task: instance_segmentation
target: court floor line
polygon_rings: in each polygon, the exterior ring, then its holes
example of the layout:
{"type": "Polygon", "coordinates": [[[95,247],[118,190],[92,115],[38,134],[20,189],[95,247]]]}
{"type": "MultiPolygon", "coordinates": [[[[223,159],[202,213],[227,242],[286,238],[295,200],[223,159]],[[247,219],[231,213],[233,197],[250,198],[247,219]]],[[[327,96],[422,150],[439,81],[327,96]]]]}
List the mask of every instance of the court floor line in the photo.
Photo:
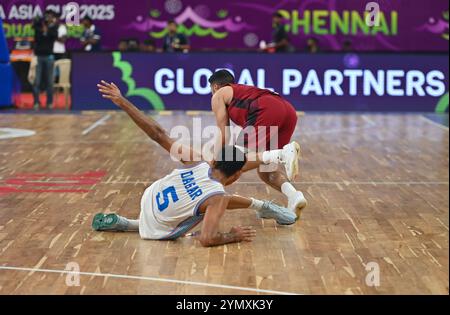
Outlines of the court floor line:
{"type": "MultiPolygon", "coordinates": [[[[346,186],[351,185],[449,185],[450,183],[449,181],[294,181],[293,184],[321,185],[342,185],[346,186]]],[[[132,180],[130,181],[109,181],[97,183],[89,186],[98,185],[121,184],[128,184],[132,185],[141,184],[151,184],[155,181],[146,181],[132,180]]],[[[46,180],[45,181],[39,180],[33,181],[27,181],[27,183],[39,184],[40,183],[52,183],[56,184],[61,183],[68,184],[68,181],[46,180]]],[[[239,184],[248,185],[267,185],[261,181],[236,181],[233,185],[239,184]]],[[[78,186],[80,185],[74,182],[74,186],[78,186]]],[[[0,177],[0,184],[2,181],[2,177],[0,177]]]]}
{"type": "Polygon", "coordinates": [[[217,284],[183,280],[153,277],[143,276],[139,276],[116,274],[105,273],[95,272],[76,272],[68,270],[51,269],[33,268],[22,267],[8,266],[0,266],[0,270],[25,271],[32,273],[39,272],[44,273],[48,273],[69,274],[72,276],[77,274],[85,276],[93,276],[109,278],[128,279],[172,283],[184,285],[200,286],[234,290],[241,291],[282,295],[303,295],[299,293],[297,293],[253,288],[237,286],[217,284]]]}
{"type": "Polygon", "coordinates": [[[111,118],[111,116],[110,114],[106,114],[91,125],[87,128],[84,131],[83,129],[82,135],[86,135],[87,134],[99,126],[104,124],[107,120],[111,118]]]}
{"type": "MultiPolygon", "coordinates": [[[[323,185],[335,185],[337,184],[346,186],[349,185],[449,185],[449,181],[393,181],[389,182],[381,181],[323,181],[298,181],[296,182],[291,182],[294,184],[307,184],[314,185],[312,184],[323,185]]],[[[108,181],[98,183],[95,185],[104,184],[152,184],[154,181],[108,181]]],[[[242,184],[246,185],[251,184],[256,184],[267,185],[261,181],[238,181],[232,184],[242,184]]]]}

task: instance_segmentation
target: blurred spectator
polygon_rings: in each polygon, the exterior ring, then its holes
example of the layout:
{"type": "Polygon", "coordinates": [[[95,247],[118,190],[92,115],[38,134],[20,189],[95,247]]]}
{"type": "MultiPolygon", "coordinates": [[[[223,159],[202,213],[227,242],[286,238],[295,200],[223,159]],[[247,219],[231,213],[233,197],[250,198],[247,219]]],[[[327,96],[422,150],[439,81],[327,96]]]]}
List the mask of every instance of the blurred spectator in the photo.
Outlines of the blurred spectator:
{"type": "Polygon", "coordinates": [[[45,72],[45,81],[44,88],[45,86],[47,96],[46,105],[50,108],[53,101],[53,84],[54,62],[54,57],[53,52],[54,44],[58,36],[58,27],[55,23],[54,17],[56,14],[49,10],[44,12],[44,17],[38,17],[34,19],[33,26],[35,33],[35,40],[34,53],[36,57],[36,64],[33,88],[34,108],[39,109],[39,96],[42,76],[45,72]]]}
{"type": "Polygon", "coordinates": [[[147,39],[142,43],[141,43],[140,47],[140,51],[145,52],[155,52],[156,50],[156,48],[155,41],[151,39],[147,39]]]}
{"type": "Polygon", "coordinates": [[[317,39],[313,37],[307,39],[307,48],[306,46],[307,52],[312,53],[317,53],[319,51],[319,47],[317,39]]]}
{"type": "Polygon", "coordinates": [[[56,60],[67,58],[66,51],[65,43],[67,39],[67,28],[64,24],[60,22],[60,15],[55,12],[51,12],[51,14],[53,22],[57,27],[57,38],[54,43],[53,50],[54,55],[56,60]]]}
{"type": "Polygon", "coordinates": [[[178,24],[173,20],[169,20],[167,24],[168,34],[164,37],[163,52],[188,52],[190,48],[189,42],[187,38],[184,34],[177,33],[178,24]]]}
{"type": "Polygon", "coordinates": [[[345,52],[352,52],[353,50],[352,43],[351,39],[348,39],[348,38],[344,40],[342,47],[342,51],[345,52]]]}
{"type": "Polygon", "coordinates": [[[127,45],[128,45],[128,49],[126,50],[131,51],[139,51],[139,40],[137,39],[131,38],[133,39],[129,39],[127,45]]]}
{"type": "Polygon", "coordinates": [[[98,27],[94,25],[92,20],[89,16],[85,16],[82,20],[81,22],[84,28],[84,30],[80,40],[84,50],[87,51],[99,51],[101,48],[101,36],[98,27]]]}
{"type": "Polygon", "coordinates": [[[128,50],[128,40],[124,39],[119,40],[118,49],[120,52],[124,52],[128,50]]]}
{"type": "Polygon", "coordinates": [[[272,42],[273,43],[269,44],[268,48],[273,48],[275,52],[286,52],[290,50],[290,47],[288,35],[285,29],[285,25],[282,23],[283,19],[282,15],[278,12],[277,12],[273,14],[272,19],[273,30],[272,35],[272,42]]]}

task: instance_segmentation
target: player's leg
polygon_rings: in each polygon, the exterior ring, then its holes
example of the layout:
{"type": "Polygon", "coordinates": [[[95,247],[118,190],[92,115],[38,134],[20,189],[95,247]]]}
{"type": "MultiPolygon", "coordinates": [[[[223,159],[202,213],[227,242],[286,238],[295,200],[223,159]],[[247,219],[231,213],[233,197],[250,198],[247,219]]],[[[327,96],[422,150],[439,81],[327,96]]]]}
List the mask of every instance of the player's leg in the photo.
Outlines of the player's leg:
{"type": "Polygon", "coordinates": [[[92,228],[97,231],[102,231],[125,232],[139,232],[139,220],[135,220],[126,218],[115,213],[103,214],[105,213],[99,213],[94,216],[92,223],[92,228]]]}
{"type": "Polygon", "coordinates": [[[35,70],[35,76],[34,81],[32,87],[34,106],[33,104],[35,110],[39,109],[40,102],[39,98],[40,92],[41,79],[43,72],[44,63],[43,62],[43,57],[38,57],[37,55],[37,62],[35,70]]]}
{"type": "Polygon", "coordinates": [[[283,170],[280,166],[276,171],[272,172],[265,172],[258,169],[258,174],[261,180],[273,188],[283,193],[286,197],[288,201],[288,205],[287,208],[296,213],[297,217],[300,218],[301,212],[303,208],[308,204],[302,192],[297,190],[287,178],[283,170]]]}
{"type": "Polygon", "coordinates": [[[261,180],[271,187],[280,192],[282,192],[281,187],[284,183],[289,182],[286,175],[285,176],[285,172],[281,166],[277,166],[276,170],[272,171],[266,171],[259,169],[257,169],[258,176],[259,176],[261,180]]]}
{"type": "Polygon", "coordinates": [[[289,143],[295,130],[297,123],[297,116],[293,107],[289,104],[280,104],[279,108],[285,108],[280,117],[276,117],[274,113],[265,117],[261,117],[260,124],[268,125],[269,124],[275,125],[275,122],[271,120],[273,115],[278,120],[278,131],[276,135],[268,134],[267,139],[266,148],[271,146],[274,138],[276,136],[278,147],[284,149],[263,152],[260,156],[264,164],[271,163],[279,164],[280,162],[285,165],[284,169],[280,167],[272,171],[258,168],[258,175],[264,182],[273,188],[283,193],[288,198],[288,209],[294,212],[300,217],[301,210],[308,204],[303,194],[294,187],[291,182],[297,174],[299,169],[298,162],[300,155],[300,146],[295,142],[289,143]]]}
{"type": "Polygon", "coordinates": [[[278,165],[284,165],[285,173],[288,179],[294,179],[298,172],[298,163],[300,156],[300,147],[297,142],[293,142],[286,145],[281,149],[259,152],[247,152],[247,161],[242,170],[244,172],[246,172],[258,168],[263,165],[275,164],[278,165]]]}

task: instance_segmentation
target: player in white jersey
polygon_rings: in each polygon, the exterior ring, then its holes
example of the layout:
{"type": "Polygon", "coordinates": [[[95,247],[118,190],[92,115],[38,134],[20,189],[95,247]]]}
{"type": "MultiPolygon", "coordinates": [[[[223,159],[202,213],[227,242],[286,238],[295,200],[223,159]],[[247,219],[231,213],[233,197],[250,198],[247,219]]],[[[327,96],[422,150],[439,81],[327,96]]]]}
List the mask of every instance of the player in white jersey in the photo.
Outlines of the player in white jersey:
{"type": "Polygon", "coordinates": [[[139,224],[139,229],[141,237],[145,239],[173,239],[182,235],[201,221],[202,218],[199,207],[203,201],[214,196],[224,195],[225,192],[222,184],[210,177],[211,169],[208,163],[203,162],[190,166],[174,170],[168,175],[154,183],[144,192],[141,203],[141,212],[139,224]]]}
{"type": "MultiPolygon", "coordinates": [[[[109,214],[98,213],[93,219],[92,226],[95,230],[110,231],[138,231],[143,239],[153,239],[164,240],[175,239],[185,234],[203,220],[201,231],[197,236],[202,246],[211,246],[243,241],[251,241],[255,235],[255,230],[250,227],[237,226],[232,228],[229,233],[219,233],[219,222],[226,210],[249,208],[257,210],[258,217],[274,219],[280,224],[292,224],[298,219],[294,212],[270,202],[226,194],[223,187],[236,181],[242,173],[242,169],[247,162],[247,156],[239,149],[234,146],[224,146],[214,160],[210,164],[206,162],[193,162],[195,153],[190,147],[188,158],[177,155],[184,167],[173,170],[170,174],[155,182],[145,190],[141,202],[141,212],[138,220],[131,220],[113,213],[109,214]]],[[[125,111],[146,134],[170,153],[174,153],[174,148],[177,153],[186,152],[186,147],[175,142],[156,121],[145,115],[121,95],[120,91],[114,83],[109,84],[103,81],[98,87],[104,98],[108,98],[125,111]]],[[[288,172],[292,177],[298,168],[298,157],[297,144],[293,143],[280,150],[268,151],[261,153],[254,154],[253,159],[262,164],[269,163],[284,163],[288,172]]]]}

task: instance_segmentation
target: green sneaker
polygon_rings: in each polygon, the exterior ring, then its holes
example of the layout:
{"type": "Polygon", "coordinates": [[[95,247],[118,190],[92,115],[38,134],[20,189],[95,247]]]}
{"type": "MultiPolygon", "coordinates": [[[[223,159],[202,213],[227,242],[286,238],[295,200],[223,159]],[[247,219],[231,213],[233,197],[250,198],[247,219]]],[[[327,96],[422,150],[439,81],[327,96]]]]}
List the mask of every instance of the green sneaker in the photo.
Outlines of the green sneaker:
{"type": "Polygon", "coordinates": [[[118,215],[113,213],[109,214],[108,214],[99,213],[94,216],[92,223],[92,228],[97,231],[113,231],[117,230],[117,224],[119,220],[119,219],[118,215]]]}

